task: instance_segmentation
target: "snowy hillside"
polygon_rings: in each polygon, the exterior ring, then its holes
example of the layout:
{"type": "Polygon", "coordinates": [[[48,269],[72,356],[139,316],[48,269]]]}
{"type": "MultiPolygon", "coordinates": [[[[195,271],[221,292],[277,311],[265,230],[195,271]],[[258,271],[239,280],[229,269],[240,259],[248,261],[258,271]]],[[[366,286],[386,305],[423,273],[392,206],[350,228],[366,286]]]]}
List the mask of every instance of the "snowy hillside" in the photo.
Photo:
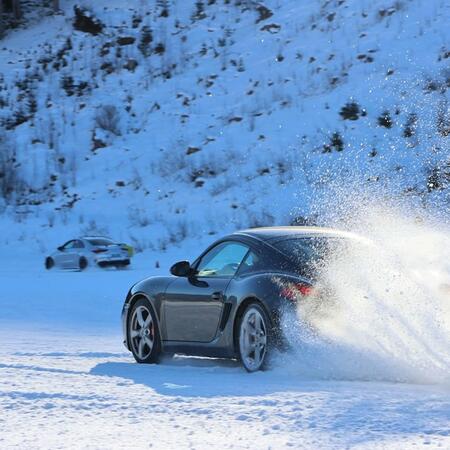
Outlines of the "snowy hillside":
{"type": "Polygon", "coordinates": [[[61,2],[62,12],[9,32],[0,43],[0,82],[1,208],[4,244],[18,239],[35,242],[42,251],[74,233],[99,232],[132,242],[139,249],[163,250],[188,236],[215,235],[247,226],[290,223],[305,218],[322,221],[321,205],[337,185],[343,198],[355,190],[384,192],[410,198],[426,207],[441,210],[448,204],[450,114],[449,110],[450,60],[448,21],[450,5],[443,0],[340,0],[302,1],[254,0],[167,1],[147,2],[131,0],[125,9],[122,1],[107,1],[61,2]]]}

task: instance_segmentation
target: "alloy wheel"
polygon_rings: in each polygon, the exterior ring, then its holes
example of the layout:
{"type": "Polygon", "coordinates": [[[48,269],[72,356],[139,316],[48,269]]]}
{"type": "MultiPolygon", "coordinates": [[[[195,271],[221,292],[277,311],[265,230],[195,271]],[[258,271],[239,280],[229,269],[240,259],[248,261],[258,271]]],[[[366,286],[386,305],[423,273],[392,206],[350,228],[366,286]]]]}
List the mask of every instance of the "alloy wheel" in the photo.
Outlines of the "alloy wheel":
{"type": "Polygon", "coordinates": [[[267,351],[267,329],[265,319],[259,309],[254,306],[248,308],[243,317],[240,326],[239,345],[241,358],[245,368],[249,371],[254,371],[258,370],[262,367],[267,351]]]}
{"type": "Polygon", "coordinates": [[[132,315],[130,323],[130,337],[133,353],[141,360],[147,359],[151,355],[155,341],[155,335],[154,331],[155,329],[152,316],[150,311],[145,305],[140,305],[135,308],[132,315]]]}

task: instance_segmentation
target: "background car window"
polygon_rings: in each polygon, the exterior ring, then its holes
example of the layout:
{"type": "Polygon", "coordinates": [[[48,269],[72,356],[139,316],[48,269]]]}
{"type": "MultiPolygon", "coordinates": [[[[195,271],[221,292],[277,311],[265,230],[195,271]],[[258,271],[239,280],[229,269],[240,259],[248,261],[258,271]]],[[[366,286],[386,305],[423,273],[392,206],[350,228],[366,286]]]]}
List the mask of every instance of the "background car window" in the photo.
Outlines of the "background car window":
{"type": "Polygon", "coordinates": [[[65,250],[71,249],[75,247],[75,241],[73,240],[71,241],[70,241],[65,244],[64,244],[62,248],[65,250]]]}
{"type": "Polygon", "coordinates": [[[247,246],[236,242],[229,242],[220,244],[212,249],[202,258],[197,266],[197,276],[202,277],[233,277],[249,249],[247,246]]]}
{"type": "Polygon", "coordinates": [[[113,244],[113,241],[108,239],[102,238],[90,238],[85,240],[92,244],[90,245],[99,246],[108,246],[113,244]]]}

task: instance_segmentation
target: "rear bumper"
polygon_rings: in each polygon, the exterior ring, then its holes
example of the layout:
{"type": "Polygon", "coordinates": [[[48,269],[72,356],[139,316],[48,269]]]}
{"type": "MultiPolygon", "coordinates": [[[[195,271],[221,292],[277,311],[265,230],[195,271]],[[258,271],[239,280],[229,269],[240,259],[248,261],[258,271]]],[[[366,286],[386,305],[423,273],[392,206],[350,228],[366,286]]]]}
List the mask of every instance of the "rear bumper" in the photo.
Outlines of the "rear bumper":
{"type": "Polygon", "coordinates": [[[113,259],[115,260],[110,259],[106,259],[104,260],[97,260],[97,264],[101,267],[114,266],[128,266],[130,263],[130,259],[113,259]]]}

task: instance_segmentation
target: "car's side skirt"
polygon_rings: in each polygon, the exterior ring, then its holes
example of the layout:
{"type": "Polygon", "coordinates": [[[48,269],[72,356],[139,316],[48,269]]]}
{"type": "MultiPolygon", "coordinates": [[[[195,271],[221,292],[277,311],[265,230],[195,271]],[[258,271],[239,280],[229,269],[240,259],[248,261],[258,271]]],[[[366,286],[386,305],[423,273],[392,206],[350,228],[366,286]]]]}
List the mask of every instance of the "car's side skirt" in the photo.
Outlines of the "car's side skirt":
{"type": "Polygon", "coordinates": [[[227,347],[218,347],[216,343],[193,343],[170,341],[172,342],[163,341],[162,346],[162,351],[165,353],[176,353],[194,356],[214,357],[221,358],[232,358],[236,357],[234,349],[227,347]]]}

